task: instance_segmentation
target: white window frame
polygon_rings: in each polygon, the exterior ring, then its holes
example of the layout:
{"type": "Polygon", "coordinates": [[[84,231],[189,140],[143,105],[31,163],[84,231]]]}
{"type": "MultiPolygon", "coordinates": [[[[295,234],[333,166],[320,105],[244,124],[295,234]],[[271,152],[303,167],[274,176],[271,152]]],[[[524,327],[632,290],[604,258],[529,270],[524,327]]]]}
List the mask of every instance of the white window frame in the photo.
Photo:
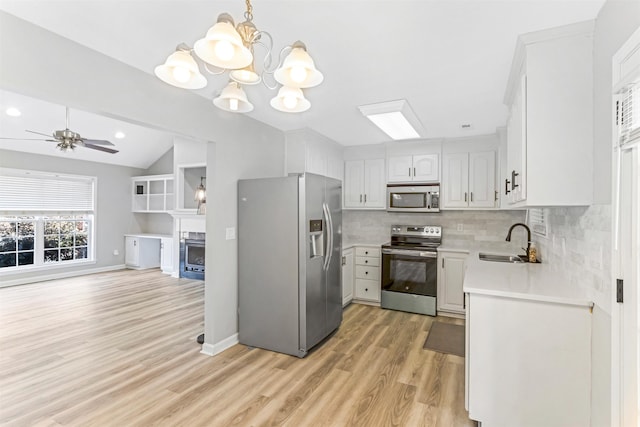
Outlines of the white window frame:
{"type": "Polygon", "coordinates": [[[14,182],[23,178],[25,184],[20,187],[26,194],[21,194],[12,189],[7,189],[6,185],[0,188],[0,196],[5,202],[0,207],[0,217],[34,217],[35,224],[34,237],[34,263],[29,265],[6,267],[0,268],[0,276],[31,271],[65,268],[81,265],[96,263],[95,238],[96,223],[97,219],[95,209],[97,201],[97,177],[52,173],[40,171],[0,168],[0,187],[3,181],[14,182]],[[80,215],[84,215],[88,224],[87,237],[87,258],[78,260],[68,260],[44,263],[44,226],[45,218],[64,216],[71,216],[75,218],[80,215]],[[56,186],[50,184],[58,178],[61,183],[59,190],[64,192],[59,197],[42,197],[41,201],[36,197],[39,187],[33,185],[38,179],[42,179],[49,191],[56,191],[56,186]],[[76,190],[80,191],[83,200],[76,200],[67,192],[76,190]],[[22,197],[25,201],[24,205],[18,205],[22,197]],[[15,202],[6,203],[7,200],[14,200],[15,202]],[[66,209],[69,205],[74,209],[66,209]],[[30,196],[29,192],[36,194],[30,196]]]}

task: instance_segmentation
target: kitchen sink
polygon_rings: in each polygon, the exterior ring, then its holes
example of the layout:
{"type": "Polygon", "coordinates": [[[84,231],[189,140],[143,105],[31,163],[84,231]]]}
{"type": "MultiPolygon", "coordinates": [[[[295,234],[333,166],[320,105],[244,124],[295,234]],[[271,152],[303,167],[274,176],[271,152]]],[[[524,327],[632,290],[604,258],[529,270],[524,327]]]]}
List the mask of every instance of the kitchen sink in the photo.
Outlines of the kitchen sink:
{"type": "Polygon", "coordinates": [[[497,262],[512,263],[522,263],[526,262],[524,259],[517,255],[506,255],[486,253],[479,253],[479,259],[485,261],[497,262]]]}

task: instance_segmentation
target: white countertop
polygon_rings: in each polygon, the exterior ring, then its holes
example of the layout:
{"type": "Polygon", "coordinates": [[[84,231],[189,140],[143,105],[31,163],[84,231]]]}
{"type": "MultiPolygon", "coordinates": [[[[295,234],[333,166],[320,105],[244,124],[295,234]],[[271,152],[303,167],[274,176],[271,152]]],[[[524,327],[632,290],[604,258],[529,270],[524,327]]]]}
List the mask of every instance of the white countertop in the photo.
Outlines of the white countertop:
{"type": "Polygon", "coordinates": [[[154,238],[158,239],[165,238],[173,238],[173,236],[169,234],[163,234],[143,233],[132,233],[130,234],[125,234],[126,237],[130,237],[149,238],[154,238]]]}
{"type": "MultiPolygon", "coordinates": [[[[522,299],[554,303],[592,307],[593,303],[582,289],[576,288],[562,272],[551,268],[543,263],[508,263],[481,261],[478,256],[479,250],[471,250],[467,261],[463,289],[465,293],[489,295],[500,297],[522,299]]],[[[492,253],[501,253],[498,251],[485,251],[492,253]]]]}

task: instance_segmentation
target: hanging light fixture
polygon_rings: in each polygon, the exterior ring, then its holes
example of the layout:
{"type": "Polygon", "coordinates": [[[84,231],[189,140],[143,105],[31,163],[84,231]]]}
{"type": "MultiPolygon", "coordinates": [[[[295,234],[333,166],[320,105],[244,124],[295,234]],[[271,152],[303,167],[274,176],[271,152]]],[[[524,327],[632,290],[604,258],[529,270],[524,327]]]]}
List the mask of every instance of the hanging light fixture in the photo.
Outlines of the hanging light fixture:
{"type": "Polygon", "coordinates": [[[305,98],[301,89],[317,86],[323,81],[323,75],[316,67],[304,43],[298,41],[281,49],[277,65],[272,68],[272,37],[268,32],[258,30],[253,23],[252,6],[250,0],[245,0],[246,8],[244,15],[245,21],[235,25],[233,18],[227,13],[220,14],[216,22],[207,32],[204,38],[197,40],[192,49],[183,43],[167,59],[165,63],[155,68],[155,74],[163,81],[174,86],[187,89],[199,89],[205,87],[207,83],[206,79],[200,72],[197,59],[201,60],[208,73],[216,75],[229,71],[230,81],[213,102],[216,106],[226,111],[243,113],[253,111],[253,106],[249,101],[241,85],[254,85],[262,82],[267,88],[274,90],[278,87],[278,83],[282,85],[277,96],[269,103],[277,110],[287,112],[301,112],[310,109],[310,102],[305,98]],[[256,71],[255,45],[266,49],[260,72],[256,71]],[[266,76],[271,76],[272,83],[267,82],[266,76]],[[286,52],[287,56],[281,60],[286,52]]]}
{"type": "Polygon", "coordinates": [[[204,184],[206,177],[201,177],[200,183],[196,190],[195,195],[195,199],[198,203],[197,214],[201,214],[205,213],[206,195],[206,188],[204,184]]]}

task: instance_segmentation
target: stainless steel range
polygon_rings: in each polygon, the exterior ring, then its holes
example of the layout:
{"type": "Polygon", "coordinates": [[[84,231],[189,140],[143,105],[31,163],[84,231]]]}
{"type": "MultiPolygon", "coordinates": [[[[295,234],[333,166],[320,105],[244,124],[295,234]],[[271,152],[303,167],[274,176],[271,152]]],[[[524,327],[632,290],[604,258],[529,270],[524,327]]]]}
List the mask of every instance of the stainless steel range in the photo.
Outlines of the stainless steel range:
{"type": "Polygon", "coordinates": [[[436,312],[437,284],[437,247],[441,244],[442,230],[440,226],[421,226],[395,225],[391,228],[391,242],[382,246],[382,276],[381,307],[385,308],[435,316],[436,312]]]}

